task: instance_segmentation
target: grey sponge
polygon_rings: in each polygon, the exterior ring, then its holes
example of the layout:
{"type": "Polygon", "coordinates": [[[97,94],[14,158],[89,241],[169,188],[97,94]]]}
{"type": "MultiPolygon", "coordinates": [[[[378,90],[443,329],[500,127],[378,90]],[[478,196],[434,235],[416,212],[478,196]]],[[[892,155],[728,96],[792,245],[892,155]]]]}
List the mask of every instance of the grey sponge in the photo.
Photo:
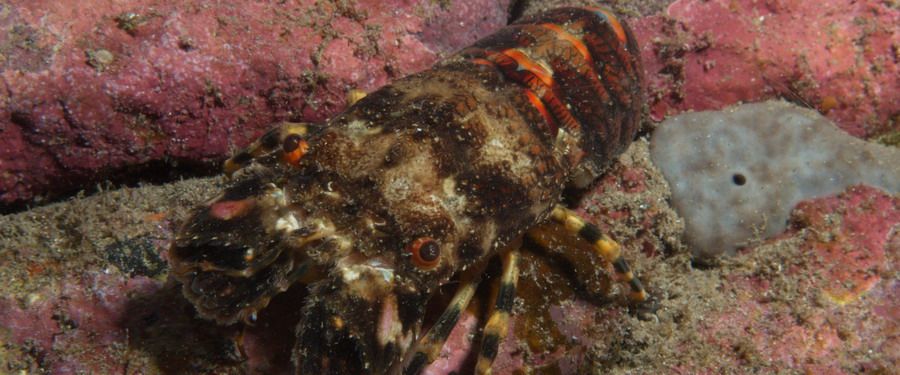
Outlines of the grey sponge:
{"type": "Polygon", "coordinates": [[[846,134],[817,112],[779,101],[734,106],[721,111],[688,113],[667,119],[651,137],[651,159],[661,170],[671,186],[673,206],[685,220],[687,242],[692,246],[695,256],[706,258],[723,253],[733,253],[737,248],[750,244],[752,240],[771,236],[784,230],[791,209],[800,201],[818,196],[835,194],[854,184],[867,184],[897,195],[900,190],[900,150],[867,142],[846,134]]]}

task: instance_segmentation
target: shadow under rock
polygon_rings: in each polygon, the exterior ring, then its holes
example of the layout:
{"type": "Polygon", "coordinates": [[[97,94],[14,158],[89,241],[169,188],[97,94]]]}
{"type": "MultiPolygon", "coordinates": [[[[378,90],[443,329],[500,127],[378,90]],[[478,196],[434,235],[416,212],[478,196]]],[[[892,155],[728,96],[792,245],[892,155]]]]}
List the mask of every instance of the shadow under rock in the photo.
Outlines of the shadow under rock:
{"type": "Polygon", "coordinates": [[[292,374],[291,353],[294,341],[294,328],[299,320],[302,303],[307,288],[299,285],[274,298],[269,307],[261,311],[256,326],[246,328],[241,324],[222,326],[198,317],[194,308],[182,295],[180,283],[168,282],[164,287],[151,294],[134,296],[129,303],[126,314],[119,326],[128,330],[131,350],[142,352],[154,362],[154,366],[165,374],[205,373],[228,374],[292,374]],[[241,353],[241,344],[246,356],[241,353]]]}

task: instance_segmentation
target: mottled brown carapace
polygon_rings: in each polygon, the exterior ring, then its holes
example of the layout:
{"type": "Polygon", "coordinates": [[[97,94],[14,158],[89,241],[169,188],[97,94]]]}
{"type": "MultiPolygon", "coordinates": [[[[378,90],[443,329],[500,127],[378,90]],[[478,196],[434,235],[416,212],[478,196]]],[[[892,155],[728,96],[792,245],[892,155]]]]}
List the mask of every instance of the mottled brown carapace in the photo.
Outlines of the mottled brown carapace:
{"type": "Polygon", "coordinates": [[[517,251],[524,234],[544,226],[532,242],[540,244],[553,224],[587,244],[614,266],[636,301],[647,298],[637,278],[632,275],[615,242],[558,205],[565,187],[594,177],[631,142],[639,126],[641,84],[638,51],[628,27],[603,8],[564,8],[534,16],[508,26],[428,70],[399,80],[361,99],[324,125],[283,123],[225,163],[229,174],[255,160],[257,165],[246,170],[223,194],[198,208],[179,231],[170,256],[174,273],[201,316],[223,323],[252,322],[271,297],[296,283],[308,284],[309,297],[297,305],[305,314],[298,327],[295,357],[298,373],[417,373],[432,360],[469,300],[489,259],[499,256],[504,264],[490,319],[485,325],[477,372],[488,372],[511,311],[517,277],[517,251]],[[431,327],[423,327],[426,306],[436,291],[452,280],[460,285],[450,304],[431,327]]]}

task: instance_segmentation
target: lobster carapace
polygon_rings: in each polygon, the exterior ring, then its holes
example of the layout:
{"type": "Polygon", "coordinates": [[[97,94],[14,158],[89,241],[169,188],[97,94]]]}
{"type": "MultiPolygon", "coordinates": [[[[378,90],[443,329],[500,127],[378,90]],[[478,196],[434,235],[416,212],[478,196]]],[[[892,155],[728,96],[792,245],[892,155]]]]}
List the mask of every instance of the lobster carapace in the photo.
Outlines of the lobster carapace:
{"type": "Polygon", "coordinates": [[[633,301],[644,301],[648,296],[620,254],[618,244],[559,204],[564,187],[589,182],[630,143],[639,127],[641,108],[641,70],[637,47],[628,27],[608,10],[599,8],[563,8],[528,17],[505,28],[425,71],[403,78],[362,98],[325,124],[282,123],[227,161],[224,169],[230,174],[253,163],[227,191],[197,209],[178,232],[170,256],[174,276],[184,284],[184,293],[202,316],[224,324],[254,320],[257,312],[276,294],[299,282],[308,285],[309,297],[300,304],[304,315],[298,326],[294,356],[298,373],[416,373],[433,360],[460,314],[472,298],[486,264],[493,258],[502,258],[502,273],[483,331],[476,370],[486,374],[506,332],[516,293],[518,247],[526,236],[541,244],[546,233],[556,232],[575,237],[611,264],[633,301]],[[459,285],[446,308],[430,327],[423,327],[426,306],[437,290],[452,280],[459,285]]]}

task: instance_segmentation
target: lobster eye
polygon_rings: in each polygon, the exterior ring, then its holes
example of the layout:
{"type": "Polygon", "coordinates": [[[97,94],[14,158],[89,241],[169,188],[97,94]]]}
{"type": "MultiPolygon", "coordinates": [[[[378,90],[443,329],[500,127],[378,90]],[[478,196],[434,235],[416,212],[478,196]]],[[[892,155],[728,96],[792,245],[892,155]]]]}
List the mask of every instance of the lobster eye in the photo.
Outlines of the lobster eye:
{"type": "Polygon", "coordinates": [[[439,244],[434,239],[427,237],[420,237],[409,244],[407,248],[412,258],[413,263],[417,266],[423,269],[430,269],[434,267],[439,263],[441,250],[439,244]]]}
{"type": "Polygon", "coordinates": [[[301,135],[295,134],[289,134],[283,141],[282,148],[285,153],[289,153],[294,151],[300,146],[302,139],[301,135]]]}

